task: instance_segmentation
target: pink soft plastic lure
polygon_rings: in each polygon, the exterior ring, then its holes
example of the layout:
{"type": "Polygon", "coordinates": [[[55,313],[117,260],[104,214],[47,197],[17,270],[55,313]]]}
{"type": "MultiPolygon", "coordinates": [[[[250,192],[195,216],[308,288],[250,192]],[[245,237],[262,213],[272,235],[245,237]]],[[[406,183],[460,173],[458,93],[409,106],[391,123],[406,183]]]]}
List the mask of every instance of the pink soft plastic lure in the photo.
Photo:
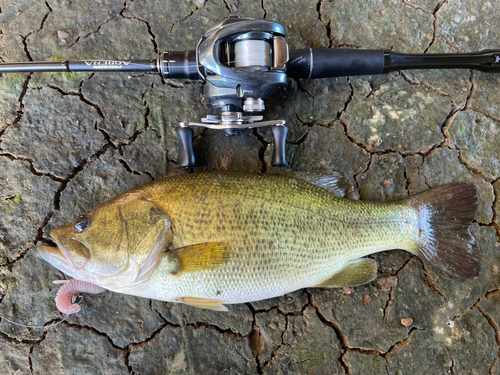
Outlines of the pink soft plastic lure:
{"type": "Polygon", "coordinates": [[[93,294],[97,294],[101,293],[105,291],[105,289],[94,284],[87,282],[79,280],[73,279],[68,280],[57,280],[52,283],[59,284],[63,284],[59,290],[56,296],[55,300],[58,310],[64,314],[74,314],[79,312],[81,308],[79,304],[74,303],[77,295],[81,292],[86,293],[93,294]]]}

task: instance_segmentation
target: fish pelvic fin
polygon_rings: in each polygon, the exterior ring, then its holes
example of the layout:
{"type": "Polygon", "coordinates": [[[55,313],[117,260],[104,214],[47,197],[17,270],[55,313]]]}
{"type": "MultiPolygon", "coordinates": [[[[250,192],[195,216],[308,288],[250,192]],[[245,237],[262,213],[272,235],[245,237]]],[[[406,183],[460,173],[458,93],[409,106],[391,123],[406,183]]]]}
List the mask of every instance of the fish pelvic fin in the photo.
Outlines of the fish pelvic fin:
{"type": "Polygon", "coordinates": [[[213,299],[209,299],[193,297],[177,297],[176,301],[189,305],[194,306],[200,308],[209,309],[219,311],[227,312],[229,310],[223,304],[228,302],[228,301],[213,299]]]}
{"type": "Polygon", "coordinates": [[[325,287],[329,288],[338,287],[357,286],[368,283],[377,277],[377,265],[375,260],[368,258],[361,258],[350,262],[341,270],[314,287],[325,287]]]}
{"type": "Polygon", "coordinates": [[[434,266],[451,276],[456,276],[466,278],[472,278],[478,275],[481,269],[479,251],[474,238],[469,231],[477,209],[477,189],[472,183],[456,183],[434,188],[407,199],[417,213],[419,230],[418,241],[418,249],[414,254],[425,259],[434,266]]]}

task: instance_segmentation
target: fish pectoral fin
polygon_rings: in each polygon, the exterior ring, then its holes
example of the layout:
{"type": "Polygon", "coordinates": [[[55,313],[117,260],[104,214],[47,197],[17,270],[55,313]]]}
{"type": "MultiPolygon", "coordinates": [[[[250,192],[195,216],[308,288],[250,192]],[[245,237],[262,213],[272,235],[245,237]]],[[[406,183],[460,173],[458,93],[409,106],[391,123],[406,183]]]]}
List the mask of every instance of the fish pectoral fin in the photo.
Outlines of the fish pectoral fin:
{"type": "Polygon", "coordinates": [[[209,299],[193,297],[177,297],[176,301],[189,305],[201,308],[214,310],[219,311],[224,311],[224,312],[228,311],[227,307],[222,304],[228,303],[228,301],[213,299],[209,299]]]}
{"type": "Polygon", "coordinates": [[[172,250],[167,256],[174,258],[178,265],[175,272],[191,272],[212,269],[225,263],[232,258],[234,252],[232,248],[226,244],[221,242],[209,242],[207,243],[195,244],[172,250]]]}
{"type": "Polygon", "coordinates": [[[376,278],[377,274],[377,265],[375,260],[367,258],[363,258],[352,261],[341,270],[319,284],[315,287],[336,287],[357,286],[368,283],[376,278]]]}

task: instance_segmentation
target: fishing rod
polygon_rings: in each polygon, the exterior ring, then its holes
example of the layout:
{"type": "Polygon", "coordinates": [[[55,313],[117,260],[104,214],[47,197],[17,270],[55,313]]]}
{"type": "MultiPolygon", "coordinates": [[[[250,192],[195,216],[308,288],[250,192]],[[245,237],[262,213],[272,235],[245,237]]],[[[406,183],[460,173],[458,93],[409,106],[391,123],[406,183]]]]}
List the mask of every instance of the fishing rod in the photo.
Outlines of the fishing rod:
{"type": "Polygon", "coordinates": [[[273,166],[286,166],[285,147],[287,131],[284,120],[264,121],[262,114],[265,109],[264,100],[277,90],[287,85],[287,77],[311,79],[363,75],[373,75],[408,69],[471,69],[486,72],[500,73],[500,50],[487,50],[470,53],[438,54],[407,54],[384,50],[310,48],[291,51],[287,45],[285,28],[276,22],[236,17],[229,17],[206,32],[197,45],[196,50],[164,52],[158,59],[146,60],[95,60],[52,62],[31,62],[0,63],[0,73],[39,72],[149,72],[158,73],[165,79],[204,80],[204,98],[218,111],[218,115],[209,115],[198,122],[182,122],[176,131],[178,140],[178,165],[183,168],[195,166],[193,143],[193,127],[223,130],[227,136],[237,135],[242,129],[270,126],[274,137],[274,148],[271,162],[273,166]]]}

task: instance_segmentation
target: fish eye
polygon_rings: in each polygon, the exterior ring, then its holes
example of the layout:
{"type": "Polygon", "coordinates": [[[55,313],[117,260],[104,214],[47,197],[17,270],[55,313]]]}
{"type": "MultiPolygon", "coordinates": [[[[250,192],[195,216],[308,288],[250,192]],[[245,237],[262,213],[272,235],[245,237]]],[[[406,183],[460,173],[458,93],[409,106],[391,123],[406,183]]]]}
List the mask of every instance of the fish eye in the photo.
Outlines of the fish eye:
{"type": "Polygon", "coordinates": [[[77,218],[74,223],[73,226],[74,230],[78,233],[81,233],[85,231],[88,227],[90,223],[90,218],[87,216],[82,216],[78,218],[77,218]]]}

